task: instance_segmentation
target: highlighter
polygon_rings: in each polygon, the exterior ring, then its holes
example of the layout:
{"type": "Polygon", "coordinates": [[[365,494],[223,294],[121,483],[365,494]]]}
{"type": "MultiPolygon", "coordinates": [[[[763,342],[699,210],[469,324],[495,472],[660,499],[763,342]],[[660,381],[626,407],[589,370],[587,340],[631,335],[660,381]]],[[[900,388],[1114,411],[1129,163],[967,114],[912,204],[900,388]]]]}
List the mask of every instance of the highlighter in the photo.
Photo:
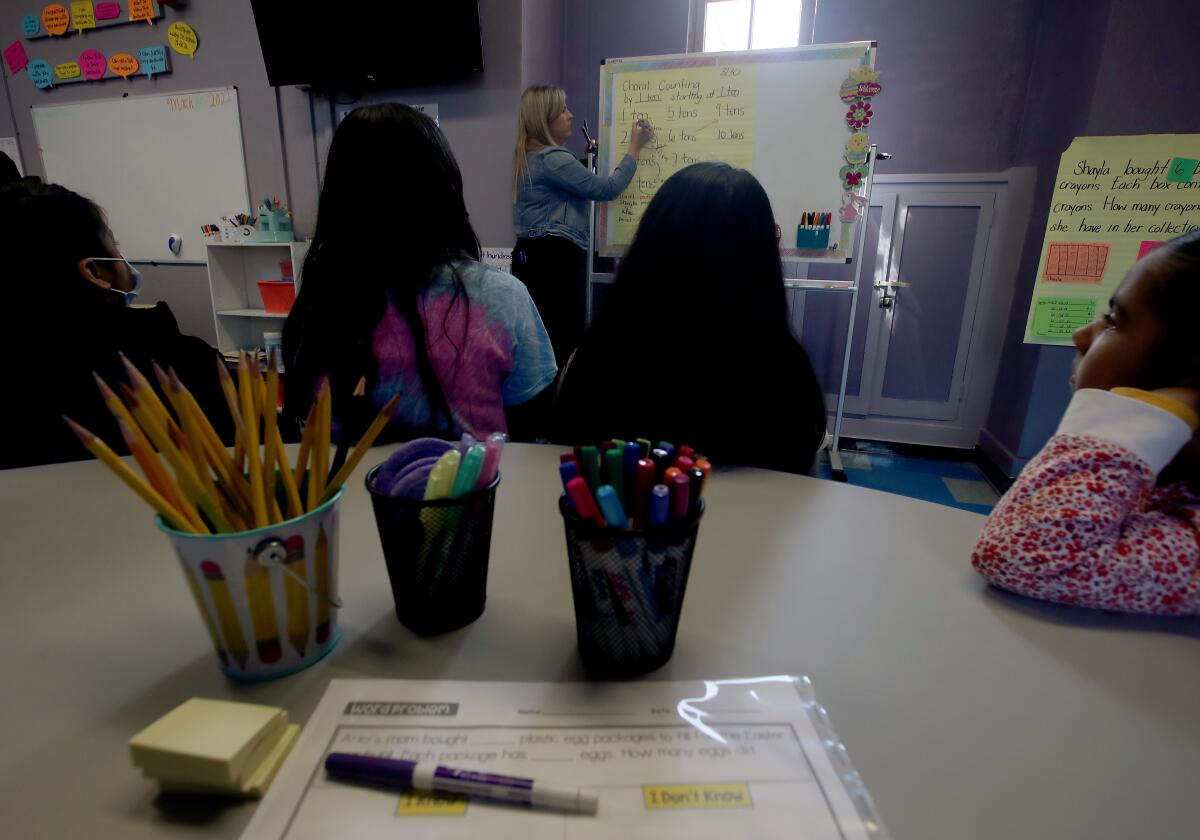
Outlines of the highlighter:
{"type": "Polygon", "coordinates": [[[498,471],[503,446],[506,438],[503,432],[494,432],[488,436],[485,446],[486,450],[483,466],[480,472],[477,490],[490,486],[495,479],[498,471]]]}
{"type": "Polygon", "coordinates": [[[461,455],[457,449],[449,449],[438,460],[430,473],[424,496],[425,501],[448,498],[453,488],[455,479],[461,459],[461,455]]]}
{"type": "Polygon", "coordinates": [[[619,500],[624,504],[623,498],[625,482],[624,473],[623,453],[621,449],[611,448],[605,452],[605,479],[603,483],[612,486],[616,492],[619,500]]]}
{"type": "Polygon", "coordinates": [[[462,458],[451,492],[451,498],[457,498],[473,490],[478,483],[486,455],[486,446],[482,443],[473,443],[462,458]]]}
{"type": "Polygon", "coordinates": [[[624,529],[628,527],[628,520],[621,504],[617,493],[611,485],[602,485],[596,493],[596,502],[605,520],[612,526],[624,529]]]}
{"type": "Polygon", "coordinates": [[[686,474],[679,472],[670,480],[672,519],[683,520],[688,517],[690,496],[689,491],[690,480],[686,474]]]}

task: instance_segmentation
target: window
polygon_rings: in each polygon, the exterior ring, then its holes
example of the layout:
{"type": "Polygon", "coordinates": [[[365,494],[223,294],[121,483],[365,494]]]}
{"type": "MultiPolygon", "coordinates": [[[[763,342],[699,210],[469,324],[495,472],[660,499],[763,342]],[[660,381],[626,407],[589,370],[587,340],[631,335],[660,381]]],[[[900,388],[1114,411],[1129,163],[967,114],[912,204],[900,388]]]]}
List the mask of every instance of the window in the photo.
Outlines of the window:
{"type": "Polygon", "coordinates": [[[812,43],[812,30],[817,0],[693,0],[689,24],[689,50],[705,52],[790,47],[812,43]]]}

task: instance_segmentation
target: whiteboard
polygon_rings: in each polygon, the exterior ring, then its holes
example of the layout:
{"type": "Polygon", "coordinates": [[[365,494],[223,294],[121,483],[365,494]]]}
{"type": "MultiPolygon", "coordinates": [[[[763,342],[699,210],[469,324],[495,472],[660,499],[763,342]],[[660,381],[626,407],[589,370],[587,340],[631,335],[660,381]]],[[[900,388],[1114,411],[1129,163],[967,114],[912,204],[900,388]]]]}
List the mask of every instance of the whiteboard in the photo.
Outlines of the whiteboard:
{"type": "Polygon", "coordinates": [[[236,88],[217,89],[36,107],[32,109],[38,147],[48,180],[90,197],[105,210],[112,230],[126,257],[136,261],[206,262],[205,242],[200,226],[220,223],[222,216],[250,210],[236,88]],[[169,236],[182,235],[182,249],[178,257],[168,249],[169,236]]]}
{"type": "Polygon", "coordinates": [[[843,222],[839,214],[847,200],[841,172],[851,131],[846,120],[848,106],[839,96],[845,80],[861,67],[874,68],[876,48],[872,41],[785,49],[607,59],[600,70],[601,143],[598,164],[602,173],[610,172],[627,150],[629,125],[641,116],[655,125],[657,140],[642,151],[633,183],[618,199],[598,205],[599,250],[602,255],[618,256],[626,250],[642,211],[664,179],[687,164],[704,160],[722,160],[751,171],[767,190],[780,232],[781,257],[812,262],[850,262],[860,222],[843,222]],[[797,228],[806,213],[832,213],[827,244],[820,248],[799,247],[797,228]]]}

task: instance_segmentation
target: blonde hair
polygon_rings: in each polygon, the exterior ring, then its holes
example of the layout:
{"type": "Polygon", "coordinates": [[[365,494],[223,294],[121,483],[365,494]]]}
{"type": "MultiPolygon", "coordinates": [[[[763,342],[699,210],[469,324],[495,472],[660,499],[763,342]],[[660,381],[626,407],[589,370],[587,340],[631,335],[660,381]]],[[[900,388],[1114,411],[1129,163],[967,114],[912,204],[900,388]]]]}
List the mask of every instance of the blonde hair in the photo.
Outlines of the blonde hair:
{"type": "Polygon", "coordinates": [[[547,85],[534,85],[523,91],[518,111],[517,132],[513,161],[512,196],[515,203],[522,179],[526,173],[528,153],[538,148],[556,146],[548,125],[566,110],[566,93],[560,88],[547,85]]]}

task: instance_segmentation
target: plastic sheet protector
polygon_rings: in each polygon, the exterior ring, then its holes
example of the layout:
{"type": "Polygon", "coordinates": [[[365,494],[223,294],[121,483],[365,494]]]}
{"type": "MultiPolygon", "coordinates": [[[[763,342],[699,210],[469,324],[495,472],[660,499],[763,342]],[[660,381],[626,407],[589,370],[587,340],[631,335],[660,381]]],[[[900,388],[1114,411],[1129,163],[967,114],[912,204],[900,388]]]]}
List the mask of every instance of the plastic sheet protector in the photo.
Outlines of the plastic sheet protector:
{"type": "Polygon", "coordinates": [[[668,682],[600,683],[530,683],[334,679],[244,834],[243,838],[371,838],[500,838],[588,840],[595,838],[802,838],[813,840],[880,840],[888,836],[859,778],[805,677],[766,677],[668,682]],[[365,787],[333,780],[324,771],[324,758],[331,752],[351,752],[435,763],[449,767],[529,777],[539,782],[582,789],[599,795],[599,812],[591,815],[522,808],[452,795],[365,787]]]}

